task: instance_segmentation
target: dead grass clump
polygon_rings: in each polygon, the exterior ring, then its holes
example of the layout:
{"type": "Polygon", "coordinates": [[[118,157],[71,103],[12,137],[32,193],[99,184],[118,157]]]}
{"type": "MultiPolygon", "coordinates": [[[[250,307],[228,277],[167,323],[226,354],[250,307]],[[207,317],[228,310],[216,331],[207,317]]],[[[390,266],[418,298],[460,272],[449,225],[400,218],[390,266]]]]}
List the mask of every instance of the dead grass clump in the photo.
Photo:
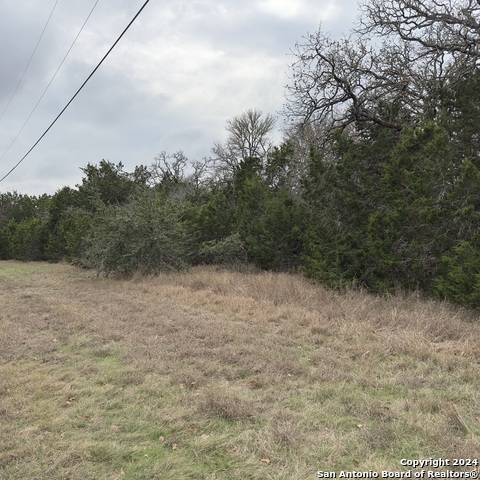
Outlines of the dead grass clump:
{"type": "Polygon", "coordinates": [[[378,452],[385,451],[389,451],[391,447],[390,446],[395,444],[396,437],[397,435],[393,426],[389,423],[383,423],[372,423],[367,426],[363,426],[358,429],[360,430],[359,437],[359,441],[367,445],[369,450],[378,452]]]}
{"type": "Polygon", "coordinates": [[[274,417],[269,428],[268,436],[271,437],[271,441],[278,446],[282,450],[293,453],[302,446],[304,442],[306,429],[304,424],[300,421],[292,416],[280,413],[278,416],[274,417]]]}
{"type": "Polygon", "coordinates": [[[145,377],[145,373],[141,371],[137,370],[132,370],[130,371],[126,371],[122,373],[119,380],[119,384],[124,387],[131,386],[137,386],[143,384],[145,377]]]}
{"type": "Polygon", "coordinates": [[[447,421],[449,425],[453,428],[457,429],[461,432],[465,434],[471,434],[475,432],[470,425],[468,421],[462,414],[457,406],[453,402],[448,402],[444,408],[447,421]]]}
{"type": "Polygon", "coordinates": [[[251,420],[256,417],[261,409],[259,403],[247,400],[231,392],[218,390],[204,392],[198,399],[198,411],[200,415],[212,418],[219,418],[230,421],[251,420]]]}

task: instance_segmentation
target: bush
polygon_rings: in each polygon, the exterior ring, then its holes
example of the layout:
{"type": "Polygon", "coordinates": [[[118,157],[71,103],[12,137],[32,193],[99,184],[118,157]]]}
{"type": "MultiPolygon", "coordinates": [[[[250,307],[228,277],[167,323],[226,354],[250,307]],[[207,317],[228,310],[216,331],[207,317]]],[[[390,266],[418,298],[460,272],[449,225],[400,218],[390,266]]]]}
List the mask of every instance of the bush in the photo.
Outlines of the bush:
{"type": "Polygon", "coordinates": [[[199,256],[203,261],[204,263],[213,264],[219,264],[232,266],[242,263],[246,263],[246,251],[244,242],[241,239],[239,234],[235,233],[223,239],[219,240],[206,241],[200,246],[199,256]]]}
{"type": "Polygon", "coordinates": [[[180,269],[186,267],[189,263],[190,250],[189,239],[181,217],[181,206],[167,202],[159,198],[151,191],[144,193],[123,206],[107,206],[98,214],[93,223],[92,229],[86,243],[83,266],[95,268],[98,272],[104,274],[119,273],[129,275],[136,271],[146,274],[154,274],[160,271],[180,269]]]}

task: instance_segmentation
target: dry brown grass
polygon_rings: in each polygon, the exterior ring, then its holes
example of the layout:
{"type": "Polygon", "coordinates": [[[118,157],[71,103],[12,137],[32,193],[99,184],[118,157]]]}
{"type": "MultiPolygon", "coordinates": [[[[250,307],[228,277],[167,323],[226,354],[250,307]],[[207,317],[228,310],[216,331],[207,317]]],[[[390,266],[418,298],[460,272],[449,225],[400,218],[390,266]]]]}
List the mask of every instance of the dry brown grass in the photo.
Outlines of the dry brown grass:
{"type": "Polygon", "coordinates": [[[480,321],[473,321],[469,312],[413,295],[378,298],[358,291],[332,292],[295,275],[262,273],[235,273],[212,268],[195,268],[189,272],[128,280],[103,279],[66,265],[0,263],[0,424],[3,438],[0,444],[0,479],[220,478],[297,479],[314,478],[316,470],[400,470],[400,458],[459,457],[480,457],[480,321]]]}

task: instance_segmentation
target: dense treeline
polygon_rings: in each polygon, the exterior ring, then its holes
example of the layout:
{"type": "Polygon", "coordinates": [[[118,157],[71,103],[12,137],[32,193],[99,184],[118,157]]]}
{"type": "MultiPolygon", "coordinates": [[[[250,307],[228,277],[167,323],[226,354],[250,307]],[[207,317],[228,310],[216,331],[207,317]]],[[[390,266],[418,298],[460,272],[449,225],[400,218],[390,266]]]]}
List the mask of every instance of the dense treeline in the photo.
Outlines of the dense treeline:
{"type": "Polygon", "coordinates": [[[150,167],[138,166],[134,172],[125,172],[122,165],[105,161],[85,167],[83,182],[74,189],[66,187],[51,196],[31,197],[10,192],[0,196],[0,257],[27,260],[68,260],[103,273],[149,273],[203,263],[233,265],[254,264],[262,269],[299,271],[332,287],[360,285],[378,293],[411,288],[473,308],[480,308],[480,77],[479,64],[480,32],[478,4],[467,0],[444,2],[384,0],[365,3],[360,27],[348,39],[333,41],[319,31],[297,47],[286,111],[293,122],[282,144],[274,147],[268,138],[276,119],[253,109],[227,122],[227,143],[214,145],[211,158],[190,163],[181,152],[159,155],[150,167]],[[388,38],[378,48],[367,43],[374,34],[388,38]]]}
{"type": "Polygon", "coordinates": [[[201,184],[192,176],[186,175],[183,166],[178,166],[178,157],[184,158],[180,151],[174,158],[163,155],[162,164],[155,163],[151,168],[139,167],[132,173],[125,172],[122,165],[103,160],[97,165],[89,165],[83,169],[85,176],[76,189],[65,187],[52,196],[33,197],[8,193],[1,196],[0,232],[1,258],[9,259],[57,261],[63,259],[106,273],[119,272],[128,274],[138,270],[149,273],[167,269],[175,269],[199,263],[218,263],[230,265],[253,263],[262,268],[282,270],[295,268],[300,265],[302,215],[299,214],[300,204],[279,181],[280,174],[276,175],[275,186],[266,179],[266,169],[273,176],[274,162],[288,155],[287,149],[275,149],[263,167],[259,159],[248,158],[239,161],[231,177],[203,178],[201,184]]]}

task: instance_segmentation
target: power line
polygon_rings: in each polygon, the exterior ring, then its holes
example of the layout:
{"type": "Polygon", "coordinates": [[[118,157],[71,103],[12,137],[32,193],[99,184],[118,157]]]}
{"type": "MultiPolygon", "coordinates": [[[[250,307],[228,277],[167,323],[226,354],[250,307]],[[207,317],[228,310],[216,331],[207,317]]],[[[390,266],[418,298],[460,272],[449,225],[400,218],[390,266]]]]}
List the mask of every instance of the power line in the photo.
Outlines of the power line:
{"type": "Polygon", "coordinates": [[[34,144],[9,172],[0,179],[0,183],[11,174],[23,161],[40,142],[66,110],[73,101],[88,82],[96,72],[102,64],[119,42],[124,35],[129,29],[150,1],[151,0],[146,0],[144,4],[130,22],[104,56],[91,73],[66,105],[49,126],[45,131],[34,144]]]}
{"type": "Polygon", "coordinates": [[[45,25],[27,64],[12,94],[0,116],[0,120],[2,119],[5,113],[9,107],[18,90],[20,85],[23,80],[35,54],[42,39],[51,19],[59,0],[56,1],[52,9],[45,25]]]}
{"type": "Polygon", "coordinates": [[[69,54],[80,35],[93,12],[100,0],[96,0],[96,1],[86,19],[62,60],[60,64],[47,85],[31,112],[12,141],[0,157],[0,161],[3,158],[13,145],[34,113],[59,71],[69,54]]]}

